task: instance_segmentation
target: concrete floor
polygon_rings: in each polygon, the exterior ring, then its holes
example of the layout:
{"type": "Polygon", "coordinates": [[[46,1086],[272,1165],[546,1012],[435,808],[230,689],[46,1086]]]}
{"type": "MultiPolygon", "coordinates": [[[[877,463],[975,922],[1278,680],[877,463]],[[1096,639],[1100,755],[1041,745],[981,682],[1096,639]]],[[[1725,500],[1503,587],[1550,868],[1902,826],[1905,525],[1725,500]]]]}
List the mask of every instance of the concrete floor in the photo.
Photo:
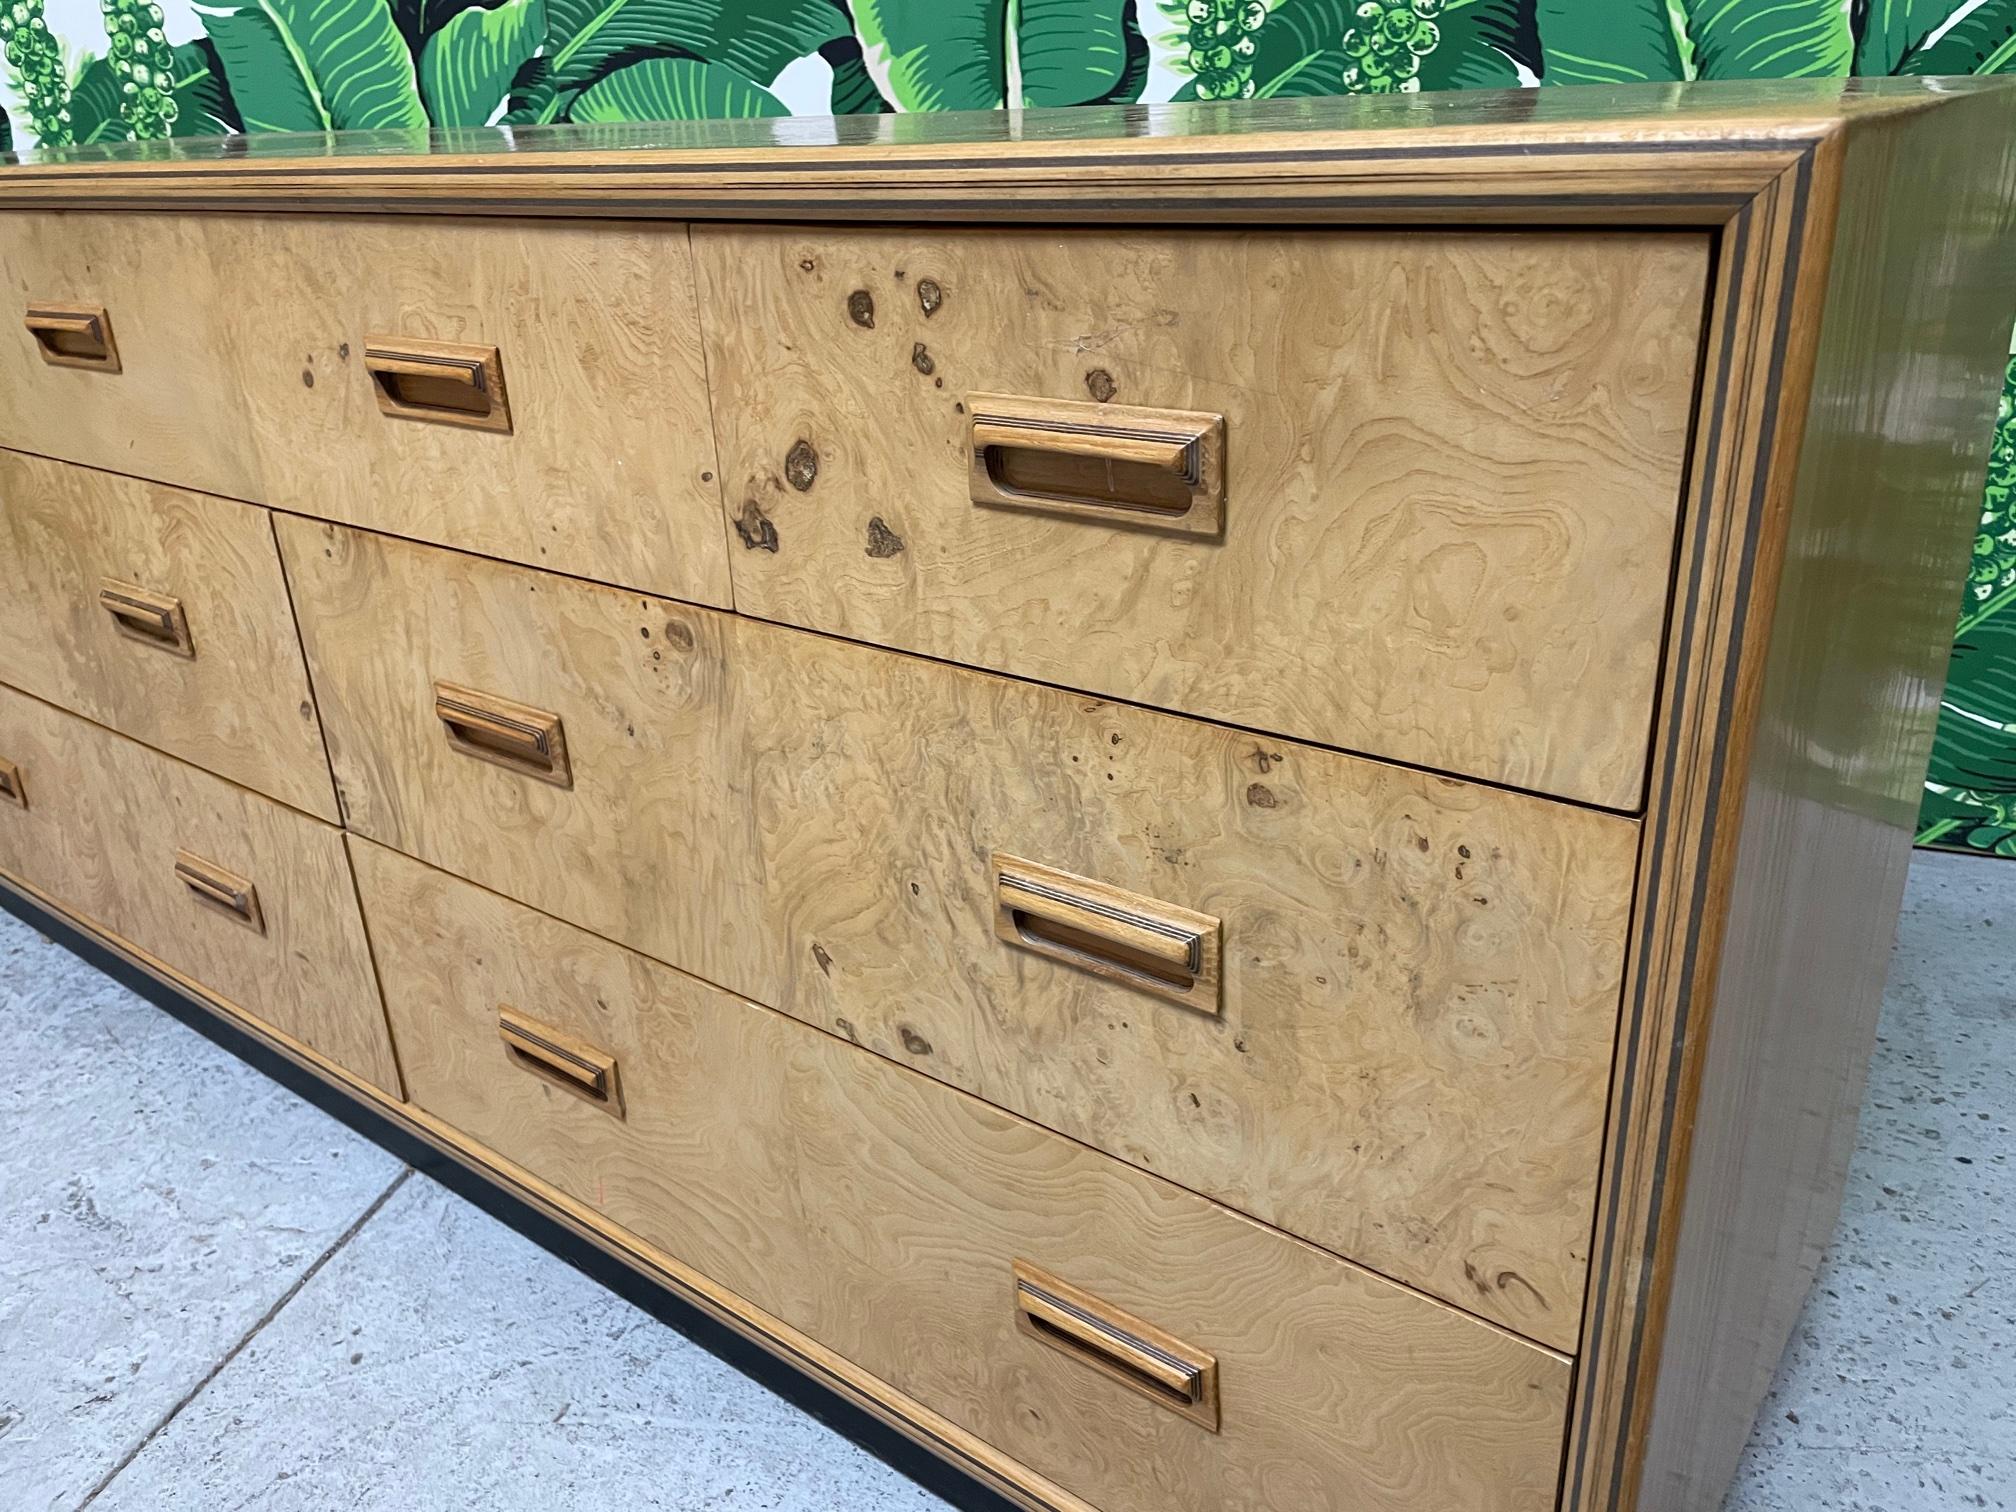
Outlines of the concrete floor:
{"type": "MultiPolygon", "coordinates": [[[[523,1509],[628,1506],[686,1512],[932,1512],[945,1504],[6,916],[0,918],[0,1129],[0,1503],[11,1509],[523,1509]]],[[[1888,1512],[2016,1506],[2016,1428],[2009,1375],[2016,1356],[2016,1282],[2002,1262],[2015,1238],[2016,980],[2006,946],[2016,914],[2016,864],[1925,854],[1915,863],[1843,1225],[1747,1456],[1728,1512],[1888,1512]]]]}

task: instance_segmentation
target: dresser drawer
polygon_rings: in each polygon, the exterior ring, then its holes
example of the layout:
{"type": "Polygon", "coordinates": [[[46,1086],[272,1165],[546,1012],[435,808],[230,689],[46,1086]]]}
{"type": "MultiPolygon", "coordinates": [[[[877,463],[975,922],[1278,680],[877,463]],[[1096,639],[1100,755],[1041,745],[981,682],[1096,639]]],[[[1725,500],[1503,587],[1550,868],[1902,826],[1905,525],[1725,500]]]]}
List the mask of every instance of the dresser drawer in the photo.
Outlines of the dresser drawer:
{"type": "Polygon", "coordinates": [[[738,608],[763,617],[1615,808],[1640,804],[1702,321],[1709,241],[1695,233],[816,231],[723,227],[695,231],[738,608]]]}
{"type": "Polygon", "coordinates": [[[401,1087],[339,831],[11,689],[0,688],[0,869],[260,1021],[396,1097],[401,1087]]]}
{"type": "Polygon", "coordinates": [[[692,966],[694,952],[721,933],[721,919],[750,917],[753,869],[728,680],[732,617],[304,519],[276,521],[348,828],[672,963],[692,966]]]}
{"type": "Polygon", "coordinates": [[[15,453],[0,452],[0,643],[8,648],[0,679],[322,818],[336,818],[326,756],[268,515],[264,509],[15,453]]]}
{"type": "Polygon", "coordinates": [[[413,1101],[1108,1512],[1209,1512],[1261,1506],[1340,1512],[1523,1512],[1552,1506],[1569,1378],[1567,1361],[964,1095],[366,841],[352,847],[413,1101]],[[533,1058],[547,1045],[572,1058],[566,1078],[526,1061],[526,1032],[533,1058]],[[1104,1328],[1084,1328],[1050,1298],[1084,1304],[1104,1328]],[[1175,1379],[1144,1380],[1142,1363],[1175,1379]]]}
{"type": "Polygon", "coordinates": [[[14,307],[0,345],[0,444],[690,599],[726,605],[729,591],[687,234],[683,226],[468,220],[16,213],[0,216],[0,283],[14,307]],[[22,310],[99,310],[117,348],[118,370],[50,362],[22,310]]]}
{"type": "Polygon", "coordinates": [[[793,1152],[775,1133],[789,1124],[781,1077],[778,1021],[683,973],[354,835],[349,846],[409,1099],[745,1298],[773,1312],[805,1303],[805,1267],[793,1152]]]}

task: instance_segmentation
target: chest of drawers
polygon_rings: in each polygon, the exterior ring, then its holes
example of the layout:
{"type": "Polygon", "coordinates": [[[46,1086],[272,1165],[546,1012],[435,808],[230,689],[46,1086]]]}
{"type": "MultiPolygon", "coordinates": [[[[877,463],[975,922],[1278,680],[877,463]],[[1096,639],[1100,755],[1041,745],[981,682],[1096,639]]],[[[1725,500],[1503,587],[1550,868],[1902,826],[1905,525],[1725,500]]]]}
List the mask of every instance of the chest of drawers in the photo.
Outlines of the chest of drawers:
{"type": "Polygon", "coordinates": [[[71,149],[0,173],[0,285],[24,317],[0,343],[0,878],[17,905],[58,911],[322,1077],[877,1412],[1020,1506],[1088,1512],[1516,1512],[1716,1506],[1834,1219],[2016,292],[2016,91],[1898,81],[1079,112],[1033,117],[488,131],[71,149]]]}

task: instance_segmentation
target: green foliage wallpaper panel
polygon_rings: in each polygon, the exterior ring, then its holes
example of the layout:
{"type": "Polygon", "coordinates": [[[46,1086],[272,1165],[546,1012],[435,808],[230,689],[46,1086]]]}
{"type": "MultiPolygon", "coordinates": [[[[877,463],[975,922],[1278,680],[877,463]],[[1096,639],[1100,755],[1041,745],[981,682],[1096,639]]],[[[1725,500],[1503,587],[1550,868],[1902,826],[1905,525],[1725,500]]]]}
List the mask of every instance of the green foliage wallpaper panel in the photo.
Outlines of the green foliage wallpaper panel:
{"type": "MultiPolygon", "coordinates": [[[[2016,0],[496,0],[257,0],[201,5],[179,0],[0,0],[0,148],[236,132],[868,113],[1730,78],[2016,72],[2016,0]]],[[[2016,857],[2016,355],[2012,355],[1971,572],[1963,590],[1952,673],[1922,813],[1921,840],[2016,857]]]]}

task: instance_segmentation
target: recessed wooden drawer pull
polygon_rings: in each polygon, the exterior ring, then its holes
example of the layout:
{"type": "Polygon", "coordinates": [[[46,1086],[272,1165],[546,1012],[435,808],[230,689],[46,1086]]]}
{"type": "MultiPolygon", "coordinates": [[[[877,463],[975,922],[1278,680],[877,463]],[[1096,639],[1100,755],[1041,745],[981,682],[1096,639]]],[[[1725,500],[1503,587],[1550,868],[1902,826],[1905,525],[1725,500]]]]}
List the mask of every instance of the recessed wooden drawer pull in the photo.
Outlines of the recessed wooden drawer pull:
{"type": "Polygon", "coordinates": [[[98,597],[100,605],[112,616],[118,632],[123,636],[186,658],[193,658],[195,653],[181,600],[113,579],[102,579],[98,597]]]}
{"type": "Polygon", "coordinates": [[[435,685],[435,713],[444,725],[451,746],[462,753],[562,787],[571,787],[571,770],[560,716],[463,686],[437,681],[435,685]]]}
{"type": "Polygon", "coordinates": [[[1103,883],[998,852],[991,857],[995,878],[995,932],[1002,940],[1122,981],[1166,999],[1213,1015],[1221,1011],[1221,925],[1217,918],[1112,887],[1103,883]]]}
{"type": "Polygon", "coordinates": [[[507,1005],[499,1005],[499,1034],[513,1063],[565,1091],[623,1118],[623,1110],[615,1058],[584,1040],[532,1018],[507,1005]]]}
{"type": "Polygon", "coordinates": [[[382,413],[391,416],[510,433],[512,426],[499,349],[495,346],[455,344],[387,336],[367,337],[364,359],[382,413]]]}
{"type": "Polygon", "coordinates": [[[28,307],[24,320],[45,363],[116,373],[122,369],[108,314],[103,307],[42,302],[28,307]]]}
{"type": "Polygon", "coordinates": [[[974,393],[967,400],[970,423],[970,494],[975,505],[1035,509],[1188,534],[1217,535],[1223,527],[1225,420],[1214,414],[974,393]]]}
{"type": "Polygon", "coordinates": [[[265,926],[255,887],[250,880],[185,850],[177,850],[173,871],[195,900],[206,907],[226,915],[262,934],[265,926]]]}
{"type": "Polygon", "coordinates": [[[24,809],[29,806],[25,790],[25,779],[22,769],[12,761],[0,757],[0,801],[24,809]]]}
{"type": "Polygon", "coordinates": [[[1013,1261],[1018,1328],[1022,1332],[1089,1365],[1123,1385],[1217,1432],[1221,1424],[1216,1358],[1026,1262],[1013,1261]]]}

